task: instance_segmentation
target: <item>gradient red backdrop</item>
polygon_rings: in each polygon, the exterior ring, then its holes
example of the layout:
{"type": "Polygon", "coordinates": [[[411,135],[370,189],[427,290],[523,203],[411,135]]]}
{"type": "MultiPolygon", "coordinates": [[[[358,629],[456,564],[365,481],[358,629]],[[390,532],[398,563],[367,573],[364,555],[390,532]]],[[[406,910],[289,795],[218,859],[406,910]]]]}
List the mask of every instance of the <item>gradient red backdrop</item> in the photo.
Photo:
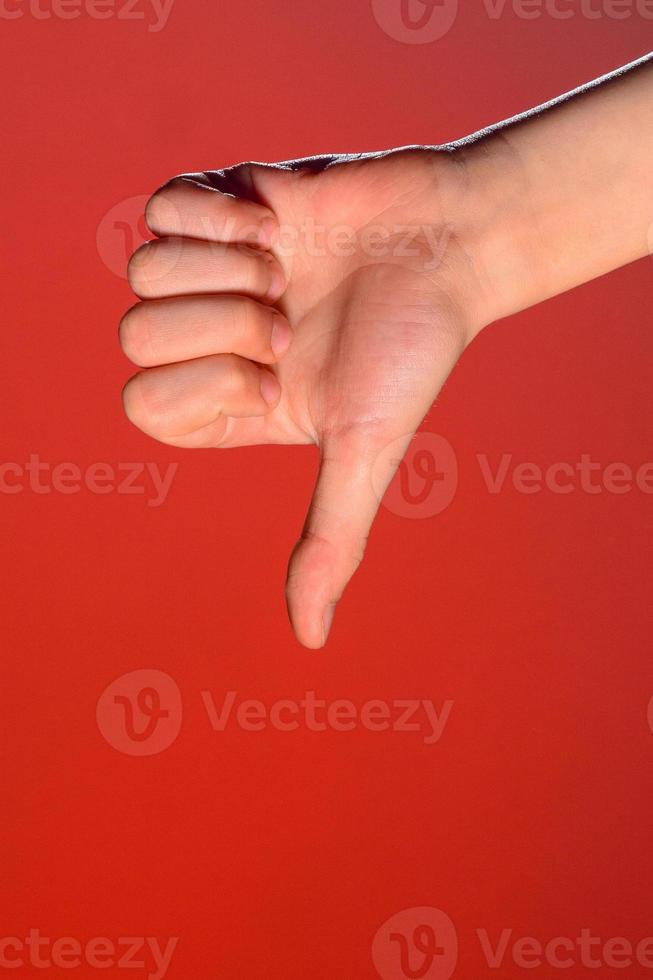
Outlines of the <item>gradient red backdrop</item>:
{"type": "MultiPolygon", "coordinates": [[[[482,3],[465,3],[449,33],[435,43],[404,44],[381,30],[370,3],[176,0],[163,30],[150,32],[146,19],[43,16],[44,9],[6,0],[0,22],[4,107],[1,463],[3,532],[3,852],[1,937],[108,937],[177,937],[170,980],[364,980],[378,976],[371,953],[376,930],[400,911],[425,906],[447,913],[460,947],[454,977],[585,976],[586,967],[523,969],[510,953],[519,937],[625,937],[634,944],[653,933],[650,896],[653,733],[646,714],[653,691],[650,584],[653,496],[642,492],[519,493],[509,477],[499,493],[489,493],[476,457],[548,466],[582,459],[639,467],[652,460],[651,260],[646,260],[485,331],[464,357],[424,426],[450,442],[459,464],[457,492],[444,512],[417,520],[400,506],[381,508],[365,562],[341,604],[329,647],[317,654],[300,649],[289,632],[283,601],[284,569],[310,497],[317,457],[311,449],[275,448],[189,453],[155,444],[128,424],[121,411],[120,389],[131,372],[116,343],[117,320],[132,300],[123,270],[139,199],[175,173],[258,159],[447,141],[548,99],[644,53],[651,45],[653,22],[638,14],[621,19],[571,3],[572,18],[490,16],[482,3]],[[223,732],[212,730],[202,691],[220,703],[229,690],[270,707],[313,691],[326,702],[414,699],[453,704],[440,741],[426,745],[422,732],[353,730],[250,731],[232,719],[223,732]],[[172,705],[173,744],[144,758],[121,750],[96,721],[98,700],[111,682],[138,669],[163,671],[184,708],[172,705]],[[164,504],[153,508],[146,493],[66,493],[29,486],[10,494],[31,455],[49,467],[69,462],[85,475],[93,464],[179,464],[164,504]],[[477,930],[496,945],[505,929],[513,929],[501,971],[489,969],[477,930]]],[[[64,966],[40,969],[13,946],[5,959],[23,957],[13,975],[68,975],[64,966]]],[[[85,960],[75,976],[148,976],[148,969],[97,968],[85,960]]],[[[642,964],[598,976],[653,976],[642,964]]],[[[450,975],[437,959],[426,980],[444,980],[450,975]]],[[[407,975],[387,965],[384,980],[407,975]]],[[[134,8],[153,18],[148,1],[134,8]]]]}

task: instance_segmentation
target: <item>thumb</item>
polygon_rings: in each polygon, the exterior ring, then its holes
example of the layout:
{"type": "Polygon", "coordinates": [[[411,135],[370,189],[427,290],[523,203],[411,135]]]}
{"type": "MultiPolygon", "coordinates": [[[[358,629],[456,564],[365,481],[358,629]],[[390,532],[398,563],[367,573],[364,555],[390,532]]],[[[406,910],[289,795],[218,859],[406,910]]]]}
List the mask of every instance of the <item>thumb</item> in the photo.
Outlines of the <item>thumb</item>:
{"type": "Polygon", "coordinates": [[[299,642],[312,649],[321,648],[326,643],[337,604],[345,588],[364,556],[369,532],[383,496],[411,440],[412,432],[402,440],[392,440],[392,459],[383,459],[383,467],[378,466],[382,451],[391,441],[381,442],[376,438],[371,442],[349,437],[332,437],[323,445],[317,483],[304,528],[290,560],[286,590],[289,615],[299,642]]]}

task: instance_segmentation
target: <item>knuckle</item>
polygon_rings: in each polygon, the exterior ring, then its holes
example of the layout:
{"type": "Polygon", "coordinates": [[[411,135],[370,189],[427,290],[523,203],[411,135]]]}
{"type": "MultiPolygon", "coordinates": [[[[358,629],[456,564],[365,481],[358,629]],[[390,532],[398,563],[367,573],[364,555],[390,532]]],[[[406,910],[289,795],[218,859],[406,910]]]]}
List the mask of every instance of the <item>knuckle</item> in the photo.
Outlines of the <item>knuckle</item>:
{"type": "Polygon", "coordinates": [[[242,359],[235,355],[224,355],[223,366],[224,374],[222,382],[225,390],[229,395],[236,396],[242,395],[247,389],[247,376],[242,359]]]}
{"type": "Polygon", "coordinates": [[[247,285],[248,291],[255,295],[261,295],[266,293],[270,287],[271,279],[271,267],[267,258],[263,255],[256,253],[247,246],[243,246],[246,250],[247,264],[247,285]]]}
{"type": "Polygon", "coordinates": [[[245,336],[249,317],[249,298],[242,296],[234,295],[227,298],[225,303],[223,315],[224,319],[224,325],[230,337],[233,337],[235,341],[239,341],[245,336]]]}
{"type": "Polygon", "coordinates": [[[142,428],[143,414],[141,397],[138,388],[138,375],[128,381],[124,387],[122,393],[122,397],[123,409],[128,420],[137,427],[142,428]]]}
{"type": "Polygon", "coordinates": [[[274,307],[259,306],[259,329],[261,341],[261,347],[265,350],[266,354],[269,353],[276,359],[272,346],[273,332],[279,315],[274,307]]]}
{"type": "Polygon", "coordinates": [[[132,362],[137,352],[137,343],[136,339],[137,331],[137,321],[138,315],[135,311],[135,308],[131,308],[122,318],[119,325],[119,340],[122,351],[132,362]]]}
{"type": "Polygon", "coordinates": [[[326,516],[329,523],[338,527],[338,531],[334,534],[321,533],[311,528],[307,529],[303,532],[303,540],[310,543],[314,555],[320,555],[326,564],[332,565],[340,557],[350,570],[350,575],[359,566],[363,559],[367,548],[368,536],[354,528],[347,527],[345,521],[329,512],[321,513],[322,509],[317,506],[314,510],[314,517],[326,516]]]}
{"type": "Polygon", "coordinates": [[[156,234],[163,226],[164,222],[164,216],[167,210],[168,188],[165,188],[158,191],[150,198],[145,207],[145,221],[148,228],[156,234]]]}
{"type": "Polygon", "coordinates": [[[146,213],[152,206],[152,208],[164,201],[176,190],[185,186],[192,182],[198,176],[191,174],[180,174],[173,177],[154,191],[146,205],[146,213]]]}
{"type": "Polygon", "coordinates": [[[150,385],[145,386],[143,382],[146,372],[141,372],[128,381],[123,391],[123,407],[127,417],[136,427],[149,434],[162,430],[163,417],[160,407],[152,398],[147,396],[145,388],[151,389],[150,385]]]}
{"type": "Polygon", "coordinates": [[[270,340],[272,324],[272,318],[265,307],[251,300],[243,318],[242,338],[243,348],[252,352],[252,356],[266,364],[270,359],[270,340]]]}
{"type": "Polygon", "coordinates": [[[156,356],[153,344],[153,333],[150,313],[147,304],[143,303],[131,308],[122,318],[119,328],[119,339],[123,352],[133,363],[144,366],[156,362],[156,356]]]}
{"type": "Polygon", "coordinates": [[[176,273],[184,258],[184,239],[172,236],[151,241],[144,244],[132,255],[128,267],[128,278],[131,288],[140,298],[150,299],[155,297],[159,288],[165,279],[176,273]]]}
{"type": "Polygon", "coordinates": [[[148,277],[148,269],[151,265],[152,259],[154,255],[153,243],[148,242],[138,248],[132,255],[129,261],[127,269],[127,274],[129,283],[132,290],[138,294],[140,291],[147,287],[148,277]]]}

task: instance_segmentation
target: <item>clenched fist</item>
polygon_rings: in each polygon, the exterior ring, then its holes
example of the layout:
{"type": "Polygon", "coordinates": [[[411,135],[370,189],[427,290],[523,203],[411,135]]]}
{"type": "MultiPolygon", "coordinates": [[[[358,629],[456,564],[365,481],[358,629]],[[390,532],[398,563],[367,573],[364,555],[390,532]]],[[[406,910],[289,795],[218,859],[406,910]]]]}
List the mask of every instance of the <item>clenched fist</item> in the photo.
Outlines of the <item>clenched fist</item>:
{"type": "Polygon", "coordinates": [[[302,535],[290,561],[286,597],[298,640],[312,649],[325,644],[337,602],[364,553],[367,537],[393,466],[377,466],[388,449],[394,468],[467,343],[488,323],[647,254],[653,217],[651,193],[653,59],[649,58],[541,109],[445,148],[408,148],[376,154],[316,157],[276,165],[244,164],[227,170],[180,176],[152,196],[145,217],[157,239],[137,250],[128,267],[131,286],[142,301],[127,313],[120,327],[124,351],[143,370],[128,382],[123,396],[127,415],[142,430],[163,442],[184,448],[316,443],[322,456],[319,476],[302,535]]]}
{"type": "MultiPolygon", "coordinates": [[[[129,265],[130,284],[142,301],[128,312],[121,324],[121,341],[128,358],[144,369],[127,384],[123,397],[128,418],[149,435],[174,446],[227,448],[256,444],[318,444],[321,455],[319,478],[302,535],[290,562],[287,590],[290,615],[299,640],[310,648],[324,645],[337,601],[364,554],[367,536],[384,489],[373,471],[380,455],[388,446],[407,446],[461,352],[482,323],[487,304],[469,254],[457,233],[459,164],[445,151],[410,149],[357,158],[327,157],[276,165],[245,164],[229,170],[179,176],[152,197],[145,212],[148,226],[158,238],[137,250],[129,265]]],[[[388,483],[393,468],[384,466],[384,478],[388,483]]]]}

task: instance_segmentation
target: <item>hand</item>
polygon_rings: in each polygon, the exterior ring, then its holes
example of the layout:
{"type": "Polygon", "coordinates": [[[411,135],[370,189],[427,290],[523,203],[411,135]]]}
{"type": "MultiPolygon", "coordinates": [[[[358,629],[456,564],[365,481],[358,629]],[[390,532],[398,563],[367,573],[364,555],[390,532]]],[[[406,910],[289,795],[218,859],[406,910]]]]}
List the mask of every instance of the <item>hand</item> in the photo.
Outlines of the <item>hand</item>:
{"type": "Polygon", "coordinates": [[[336,602],[362,558],[370,528],[393,467],[374,473],[381,453],[391,446],[395,467],[458,358],[486,318],[484,294],[457,228],[459,165],[450,152],[410,149],[356,159],[329,157],[275,166],[247,164],[223,171],[177,178],[152,197],[146,212],[148,226],[160,238],[137,251],[129,266],[130,285],[143,301],[128,312],[121,325],[121,344],[132,361],[145,369],[129,382],[123,395],[127,415],[139,428],[162,442],[181,447],[232,447],[267,443],[318,444],[321,456],[319,479],[303,532],[291,558],[287,587],[288,610],[299,641],[314,649],[325,644],[336,602]]]}
{"type": "Polygon", "coordinates": [[[393,467],[377,465],[388,454],[396,464],[464,348],[483,326],[648,254],[652,238],[651,193],[653,54],[560,99],[445,148],[413,148],[355,157],[323,157],[277,165],[245,164],[229,170],[179,177],[152,197],[145,217],[159,240],[140,248],[130,263],[130,282],[144,302],[130,310],[120,328],[127,356],[146,369],[128,383],[123,397],[131,421],[159,440],[181,447],[230,447],[263,443],[317,443],[321,454],[319,478],[302,536],[291,558],[287,588],[289,610],[297,636],[309,648],[325,643],[336,603],[364,553],[368,532],[393,467]]]}

